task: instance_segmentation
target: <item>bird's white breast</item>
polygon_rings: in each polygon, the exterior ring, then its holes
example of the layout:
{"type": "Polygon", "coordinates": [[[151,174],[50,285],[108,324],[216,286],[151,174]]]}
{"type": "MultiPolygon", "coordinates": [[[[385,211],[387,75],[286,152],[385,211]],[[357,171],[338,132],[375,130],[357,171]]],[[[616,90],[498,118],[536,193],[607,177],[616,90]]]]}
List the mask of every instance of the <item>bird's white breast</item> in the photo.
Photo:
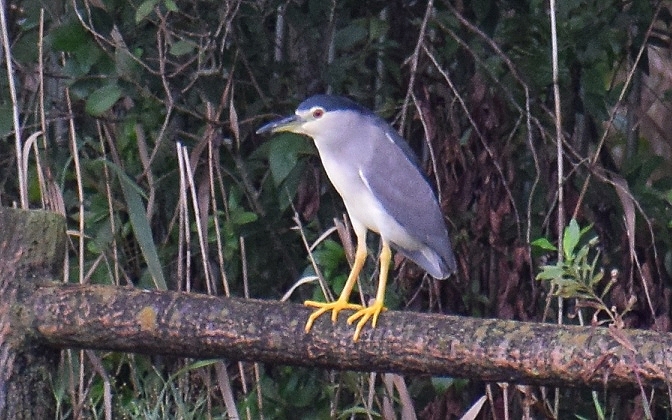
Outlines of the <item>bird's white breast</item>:
{"type": "Polygon", "coordinates": [[[358,159],[350,159],[342,153],[367,153],[367,151],[361,150],[350,151],[341,149],[335,150],[315,141],[325,170],[330,180],[343,199],[349,215],[355,224],[359,223],[368,229],[380,234],[383,239],[396,244],[410,250],[419,249],[423,245],[406,233],[403,227],[393,218],[389,214],[375,197],[367,184],[365,173],[357,162],[363,162],[358,159]]]}

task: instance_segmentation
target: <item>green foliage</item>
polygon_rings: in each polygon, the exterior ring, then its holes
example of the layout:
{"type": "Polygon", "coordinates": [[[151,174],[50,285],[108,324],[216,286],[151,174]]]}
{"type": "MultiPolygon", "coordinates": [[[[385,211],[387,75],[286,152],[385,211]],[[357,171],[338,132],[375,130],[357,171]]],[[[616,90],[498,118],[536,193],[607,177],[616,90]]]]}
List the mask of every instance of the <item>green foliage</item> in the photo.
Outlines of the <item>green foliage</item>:
{"type": "MultiPolygon", "coordinates": [[[[576,248],[583,236],[590,230],[592,226],[588,226],[581,229],[574,218],[564,230],[562,241],[563,247],[563,259],[555,264],[542,266],[542,270],[537,276],[537,280],[549,280],[554,288],[556,295],[566,298],[591,298],[593,289],[600,283],[604,275],[603,270],[596,270],[596,266],[599,260],[599,252],[589,261],[589,252],[598,244],[598,240],[595,236],[577,250],[576,248]]],[[[550,243],[547,239],[533,242],[533,245],[546,245],[550,243]]]]}
{"type": "Polygon", "coordinates": [[[86,112],[94,116],[100,116],[107,111],[120,99],[122,92],[120,88],[115,84],[109,84],[94,91],[87,97],[85,108],[86,112]]]}
{"type": "Polygon", "coordinates": [[[143,255],[147,263],[148,269],[155,287],[160,290],[167,290],[167,286],[163,274],[156,247],[153,240],[152,231],[146,217],[146,210],[141,199],[142,192],[134,182],[118,167],[110,162],[106,162],[118,175],[123,193],[128,209],[131,225],[143,255]]]}
{"type": "MultiPolygon", "coordinates": [[[[604,278],[604,270],[598,266],[600,259],[600,252],[597,248],[599,238],[593,237],[580,245],[592,228],[592,224],[581,229],[576,220],[572,219],[563,232],[562,243],[563,258],[553,265],[544,265],[535,279],[549,282],[555,295],[568,299],[573,298],[580,300],[580,306],[587,306],[596,309],[593,319],[597,320],[601,312],[608,315],[610,322],[622,328],[622,317],[630,311],[635,302],[631,300],[629,306],[621,313],[616,312],[605,303],[604,299],[616,282],[613,278],[605,285],[601,284],[604,278]]],[[[532,245],[546,249],[554,248],[547,239],[542,238],[533,242],[532,245]]]]}
{"type": "Polygon", "coordinates": [[[304,137],[289,133],[277,135],[276,137],[268,142],[268,162],[271,175],[278,193],[278,201],[280,209],[284,211],[290,206],[298,190],[305,165],[301,158],[314,153],[314,149],[309,140],[304,137]]]}
{"type": "Polygon", "coordinates": [[[255,392],[250,393],[246,399],[242,401],[238,411],[242,413],[249,409],[253,418],[282,418],[320,419],[329,417],[328,403],[330,398],[329,389],[322,382],[322,377],[313,370],[306,369],[285,367],[276,369],[272,372],[272,376],[265,376],[261,378],[260,384],[261,388],[263,413],[259,412],[259,406],[255,392]]]}

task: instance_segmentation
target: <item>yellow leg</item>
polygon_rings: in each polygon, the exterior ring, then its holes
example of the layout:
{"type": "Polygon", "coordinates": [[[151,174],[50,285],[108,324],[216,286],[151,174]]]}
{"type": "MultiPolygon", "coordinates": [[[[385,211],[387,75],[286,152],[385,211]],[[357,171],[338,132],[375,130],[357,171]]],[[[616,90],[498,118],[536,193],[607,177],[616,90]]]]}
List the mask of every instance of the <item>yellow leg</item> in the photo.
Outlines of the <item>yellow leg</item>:
{"type": "Polygon", "coordinates": [[[380,271],[378,288],[375,300],[371,306],[359,310],[348,318],[347,323],[351,324],[359,319],[353,338],[353,342],[358,340],[362,329],[370,318],[372,322],[372,328],[376,327],[377,321],[379,314],[385,310],[384,302],[389,266],[391,259],[391,251],[389,246],[384,240],[380,258],[380,271]]]}
{"type": "Polygon", "coordinates": [[[304,301],[304,305],[317,308],[309,317],[305,327],[305,331],[309,332],[315,320],[324,313],[331,310],[332,314],[331,319],[335,324],[339,311],[346,309],[359,310],[364,307],[361,305],[348,303],[352,291],[367,257],[366,244],[366,233],[362,236],[358,234],[357,246],[354,263],[343,290],[337,300],[333,302],[304,301]]]}

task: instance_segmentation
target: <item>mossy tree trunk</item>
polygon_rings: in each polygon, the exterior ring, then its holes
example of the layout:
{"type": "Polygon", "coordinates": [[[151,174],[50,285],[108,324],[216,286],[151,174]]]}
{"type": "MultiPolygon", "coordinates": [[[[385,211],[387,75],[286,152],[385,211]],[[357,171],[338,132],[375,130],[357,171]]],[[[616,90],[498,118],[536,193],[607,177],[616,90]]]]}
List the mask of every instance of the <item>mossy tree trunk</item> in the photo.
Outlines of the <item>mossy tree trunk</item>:
{"type": "Polygon", "coordinates": [[[0,419],[53,419],[55,405],[51,382],[57,367],[59,350],[44,345],[44,340],[38,340],[33,329],[25,327],[31,323],[32,311],[27,308],[25,303],[37,289],[59,277],[65,253],[65,220],[59,215],[42,211],[26,211],[0,208],[0,338],[0,419]]]}

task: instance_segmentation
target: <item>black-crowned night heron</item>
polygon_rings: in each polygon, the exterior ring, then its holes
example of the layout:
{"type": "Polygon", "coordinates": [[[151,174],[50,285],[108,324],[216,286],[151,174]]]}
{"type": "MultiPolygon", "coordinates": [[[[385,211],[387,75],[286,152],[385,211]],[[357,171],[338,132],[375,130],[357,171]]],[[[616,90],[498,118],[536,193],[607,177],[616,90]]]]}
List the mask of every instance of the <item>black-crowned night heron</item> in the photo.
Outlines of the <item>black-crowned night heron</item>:
{"type": "Polygon", "coordinates": [[[354,264],[338,300],[331,302],[306,301],[305,305],[317,308],[310,316],[305,327],[308,333],[317,317],[331,310],[333,323],[341,310],[349,309],[357,311],[347,319],[348,325],[358,321],[353,339],[357,341],[365,324],[371,319],[374,328],[380,313],[385,310],[384,299],[391,256],[390,246],[415,262],[436,279],[445,279],[456,270],[456,264],[445,222],[432,189],[424,176],[415,156],[405,140],[384,120],[366,108],[346,98],[332,95],[316,95],[302,102],[293,115],[263,126],[256,133],[293,132],[311,137],[314,141],[327,175],[343,200],[357,238],[357,244],[354,264]],[[369,306],[349,303],[349,298],[367,257],[366,235],[368,229],[379,233],[382,241],[379,280],[375,301],[369,306]]]}

